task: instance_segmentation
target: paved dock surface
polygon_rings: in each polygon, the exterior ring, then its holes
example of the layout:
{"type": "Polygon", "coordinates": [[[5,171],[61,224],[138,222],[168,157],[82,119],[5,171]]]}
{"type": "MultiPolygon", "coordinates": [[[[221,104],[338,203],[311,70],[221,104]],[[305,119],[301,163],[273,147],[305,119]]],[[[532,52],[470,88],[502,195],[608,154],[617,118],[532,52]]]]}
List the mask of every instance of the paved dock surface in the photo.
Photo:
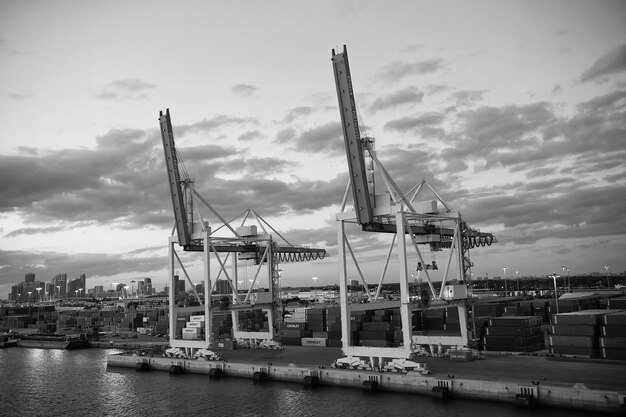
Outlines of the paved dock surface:
{"type": "MultiPolygon", "coordinates": [[[[417,361],[427,363],[434,376],[440,375],[444,379],[450,375],[459,378],[486,380],[519,381],[531,385],[533,381],[537,383],[564,386],[571,386],[577,383],[584,383],[588,388],[626,392],[626,362],[616,361],[573,359],[560,359],[542,356],[502,355],[504,356],[489,356],[485,359],[466,362],[452,361],[446,358],[422,357],[417,361]]],[[[261,349],[243,349],[231,351],[220,351],[220,355],[229,361],[286,364],[292,363],[300,365],[323,366],[329,367],[335,359],[343,356],[340,348],[327,348],[296,346],[287,346],[281,351],[273,351],[261,349]]]]}

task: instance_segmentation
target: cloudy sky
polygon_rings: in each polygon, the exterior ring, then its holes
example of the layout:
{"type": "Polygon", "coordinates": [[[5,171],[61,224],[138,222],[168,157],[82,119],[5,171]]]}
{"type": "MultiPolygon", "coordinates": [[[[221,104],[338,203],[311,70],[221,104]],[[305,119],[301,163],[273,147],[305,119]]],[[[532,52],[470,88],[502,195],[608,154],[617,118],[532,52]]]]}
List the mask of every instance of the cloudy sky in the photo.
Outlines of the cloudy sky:
{"type": "MultiPolygon", "coordinates": [[[[251,206],[293,243],[325,247],[331,255],[322,262],[285,266],[285,285],[310,285],[312,276],[319,276],[318,285],[337,282],[337,243],[335,219],[348,178],[330,52],[347,44],[362,128],[375,137],[378,156],[405,191],[424,177],[474,227],[497,234],[498,245],[471,251],[475,276],[501,276],[503,266],[522,275],[546,275],[566,264],[573,274],[603,270],[607,264],[612,272],[626,271],[626,3],[622,1],[212,1],[0,1],[0,299],[29,271],[45,282],[63,271],[71,278],[87,273],[89,287],[151,276],[160,288],[167,278],[167,242],[173,220],[158,124],[158,111],[170,108],[177,145],[198,191],[228,219],[251,206]]],[[[357,237],[359,247],[373,259],[383,237],[357,237]]],[[[380,272],[373,266],[365,275],[374,283],[380,272]]]]}

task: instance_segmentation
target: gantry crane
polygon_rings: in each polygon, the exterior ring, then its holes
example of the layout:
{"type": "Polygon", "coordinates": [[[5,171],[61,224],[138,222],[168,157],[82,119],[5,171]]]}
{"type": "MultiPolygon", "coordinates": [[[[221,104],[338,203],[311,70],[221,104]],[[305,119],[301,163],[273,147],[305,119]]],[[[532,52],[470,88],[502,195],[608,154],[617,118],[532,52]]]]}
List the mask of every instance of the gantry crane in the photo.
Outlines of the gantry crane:
{"type": "Polygon", "coordinates": [[[183,170],[176,150],[169,109],[159,113],[159,119],[176,231],[169,239],[170,311],[170,345],[174,348],[183,348],[188,356],[199,350],[210,348],[212,340],[212,325],[213,309],[230,310],[232,315],[233,335],[236,339],[258,340],[274,340],[278,323],[283,319],[279,289],[280,262],[297,262],[323,259],[326,255],[326,250],[292,245],[253,209],[248,209],[228,221],[205,199],[194,189],[194,181],[183,170]],[[204,267],[203,280],[205,291],[204,300],[200,297],[175,249],[178,244],[187,252],[199,252],[203,253],[204,267]],[[199,306],[187,307],[178,306],[176,302],[176,260],[182,270],[196,297],[199,306]],[[239,280],[238,264],[253,261],[256,267],[254,277],[248,290],[243,293],[239,280]],[[267,319],[267,325],[260,329],[243,326],[239,315],[246,311],[259,312],[267,319]],[[201,321],[202,331],[198,332],[197,337],[181,338],[177,330],[186,319],[201,321]],[[223,274],[231,292],[229,299],[213,300],[212,295],[216,282],[223,274]],[[221,225],[214,230],[202,216],[198,201],[216,217],[221,225]],[[215,259],[219,265],[217,279],[212,281],[210,259],[215,259]],[[262,271],[265,266],[267,291],[258,291],[259,283],[263,285],[262,271]],[[261,229],[261,234],[255,225],[245,225],[249,219],[255,219],[261,229]],[[217,236],[219,230],[230,232],[228,236],[217,236]],[[230,275],[226,263],[230,256],[232,264],[230,275]],[[238,226],[233,226],[235,221],[240,222],[238,226]],[[225,253],[224,259],[219,255],[225,253]],[[257,292],[253,290],[256,284],[257,292]]]}
{"type": "Polygon", "coordinates": [[[433,187],[423,180],[407,193],[403,193],[375,154],[373,137],[361,136],[346,46],[340,53],[331,52],[349,173],[349,182],[340,212],[337,216],[340,272],[340,291],[342,318],[342,341],[344,353],[349,356],[369,357],[372,366],[379,365],[387,358],[408,358],[425,344],[434,350],[441,346],[468,345],[467,311],[468,285],[471,279],[470,248],[491,245],[496,240],[493,234],[472,229],[462,219],[460,213],[454,212],[433,187]],[[459,306],[460,333],[434,336],[412,333],[412,311],[425,308],[423,304],[410,300],[408,270],[424,273],[430,290],[431,308],[446,306],[459,306]],[[402,333],[401,346],[389,347],[380,347],[356,345],[352,339],[351,320],[355,312],[365,310],[378,310],[391,308],[400,310],[402,333]],[[370,294],[368,285],[349,242],[345,227],[345,223],[355,223],[360,225],[363,232],[388,233],[393,236],[375,294],[370,294]],[[400,289],[400,302],[380,300],[380,291],[395,244],[397,248],[400,289]],[[440,289],[436,289],[429,272],[439,267],[435,262],[426,263],[419,245],[428,245],[431,251],[450,250],[440,289]],[[352,257],[362,285],[368,295],[368,303],[350,303],[348,299],[348,278],[346,258],[348,254],[352,257]],[[407,235],[418,259],[414,268],[409,268],[406,241],[407,235]],[[376,194],[374,168],[378,171],[387,191],[382,194],[376,194]],[[448,276],[453,260],[457,267],[456,285],[448,285],[448,276]],[[354,210],[348,212],[344,210],[350,189],[354,203],[354,210]],[[435,199],[422,201],[416,200],[429,190],[435,199]]]}

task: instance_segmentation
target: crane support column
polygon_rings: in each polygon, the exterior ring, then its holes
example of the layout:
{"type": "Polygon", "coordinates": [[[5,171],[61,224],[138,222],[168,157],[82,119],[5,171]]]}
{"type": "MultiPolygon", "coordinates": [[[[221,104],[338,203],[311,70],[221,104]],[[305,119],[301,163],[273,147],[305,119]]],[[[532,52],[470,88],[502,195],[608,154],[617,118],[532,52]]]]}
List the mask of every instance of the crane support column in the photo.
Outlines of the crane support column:
{"type": "Polygon", "coordinates": [[[398,260],[400,292],[400,310],[404,348],[408,351],[411,345],[411,339],[412,331],[409,313],[410,313],[409,298],[408,276],[407,263],[405,227],[405,215],[402,205],[396,214],[397,235],[396,235],[398,254],[398,260]]]}

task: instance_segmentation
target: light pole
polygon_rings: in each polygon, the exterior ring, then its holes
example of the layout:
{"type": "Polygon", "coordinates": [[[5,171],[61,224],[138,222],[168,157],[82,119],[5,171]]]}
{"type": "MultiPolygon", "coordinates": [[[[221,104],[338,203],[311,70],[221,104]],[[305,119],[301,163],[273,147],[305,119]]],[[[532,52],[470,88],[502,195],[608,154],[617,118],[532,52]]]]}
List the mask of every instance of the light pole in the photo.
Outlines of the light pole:
{"type": "Polygon", "coordinates": [[[75,290],[75,299],[79,298],[78,297],[78,290],[75,290]]]}
{"type": "Polygon", "coordinates": [[[608,264],[607,266],[604,266],[605,270],[606,270],[607,278],[607,289],[610,289],[609,272],[608,273],[609,268],[608,264]]]}
{"type": "Polygon", "coordinates": [[[568,290],[568,292],[571,292],[571,288],[570,275],[570,267],[566,268],[567,274],[568,290]]]}
{"type": "Polygon", "coordinates": [[[507,268],[506,266],[501,269],[503,269],[504,287],[504,292],[505,298],[507,295],[507,289],[506,272],[507,268]]]}
{"type": "Polygon", "coordinates": [[[515,272],[516,276],[517,292],[519,293],[520,290],[519,285],[519,279],[518,275],[519,271],[517,269],[515,272]]]}
{"type": "Polygon", "coordinates": [[[314,282],[314,297],[316,301],[317,299],[316,289],[316,285],[318,278],[319,277],[312,277],[312,278],[314,282]]]}
{"type": "Polygon", "coordinates": [[[58,285],[56,286],[57,290],[57,298],[60,298],[60,290],[61,286],[58,285]]]}
{"type": "Polygon", "coordinates": [[[83,289],[81,288],[78,289],[80,297],[82,298],[82,293],[83,289]]]}
{"type": "Polygon", "coordinates": [[[28,299],[30,305],[31,302],[31,297],[32,291],[28,291],[28,299]]]}
{"type": "Polygon", "coordinates": [[[553,273],[550,277],[553,279],[554,283],[555,296],[556,310],[557,314],[559,314],[558,298],[557,287],[557,278],[559,277],[554,271],[553,273]]]}
{"type": "Polygon", "coordinates": [[[42,288],[41,287],[37,287],[36,289],[37,293],[37,301],[39,302],[41,301],[40,292],[42,288]]]}

